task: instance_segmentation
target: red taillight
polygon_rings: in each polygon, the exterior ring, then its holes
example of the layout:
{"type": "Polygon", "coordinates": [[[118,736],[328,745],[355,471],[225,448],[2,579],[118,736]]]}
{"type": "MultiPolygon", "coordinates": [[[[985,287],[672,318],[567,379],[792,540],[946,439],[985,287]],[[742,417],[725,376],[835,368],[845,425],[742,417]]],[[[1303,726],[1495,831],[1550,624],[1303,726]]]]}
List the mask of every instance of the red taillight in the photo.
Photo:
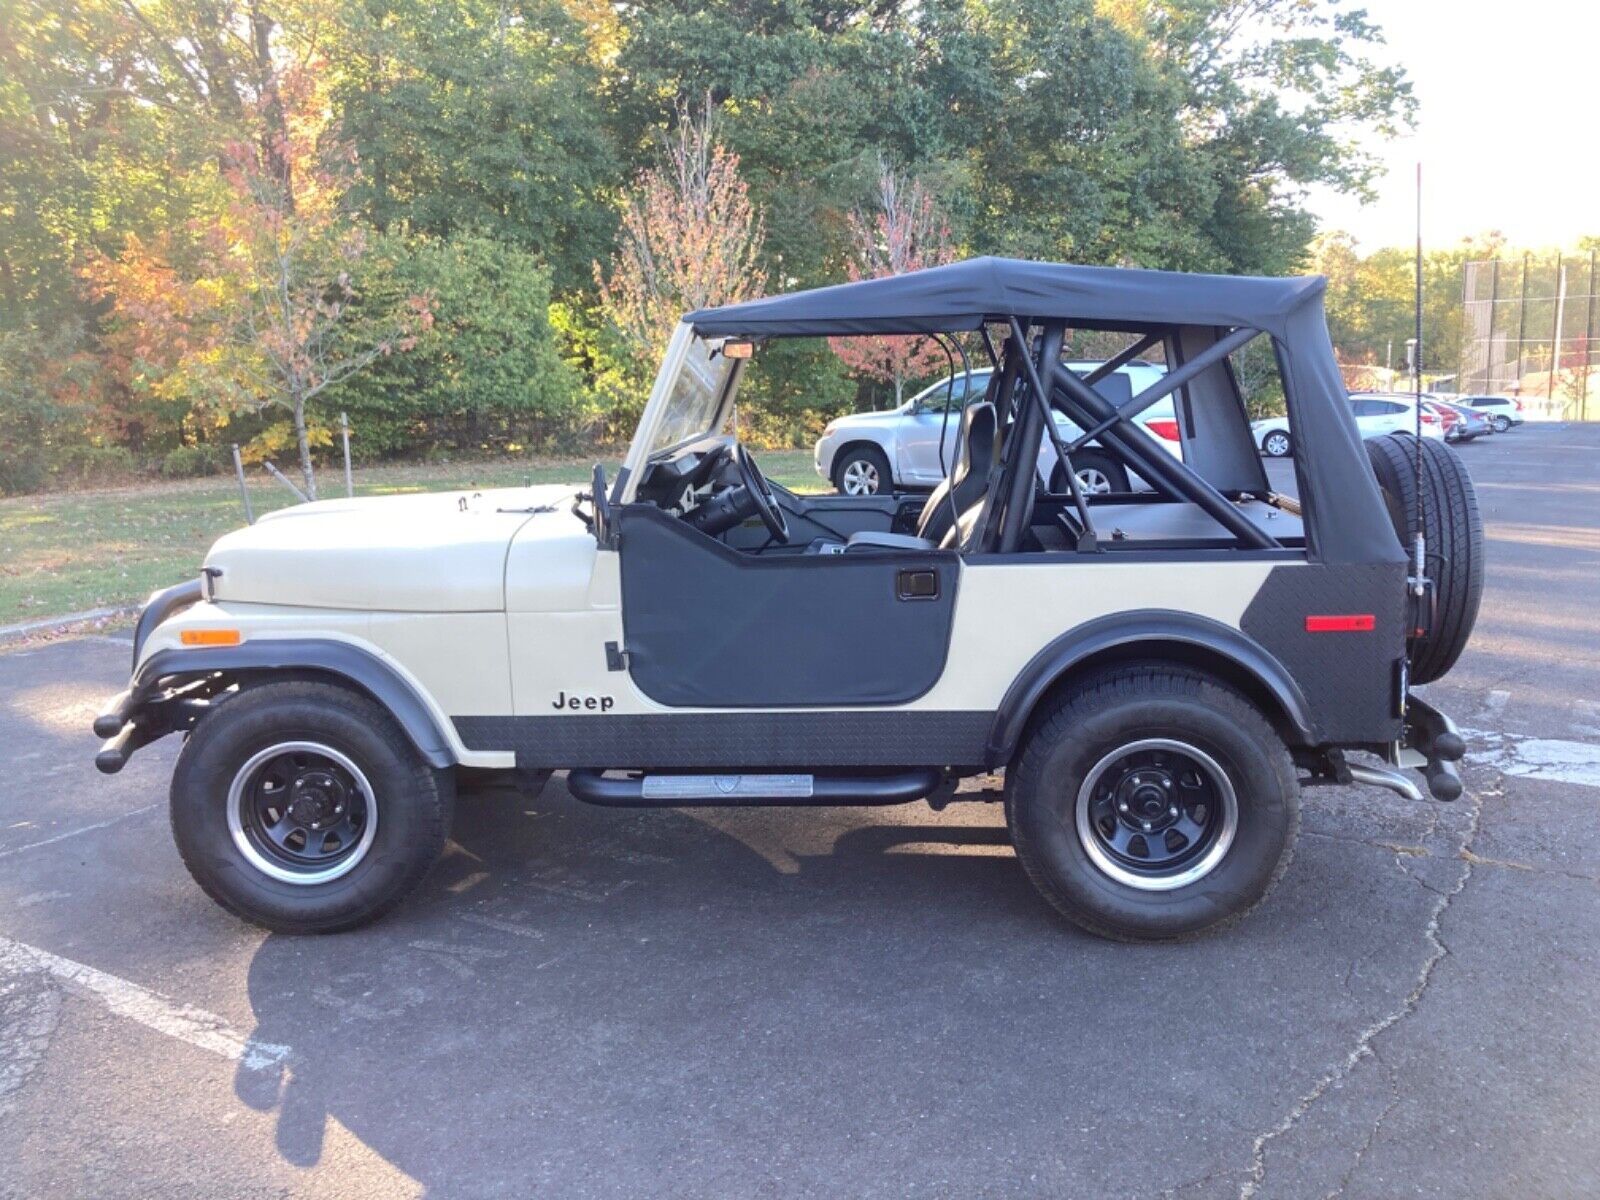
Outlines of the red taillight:
{"type": "Polygon", "coordinates": [[[1514,400],[1513,403],[1516,412],[1520,413],[1524,410],[1520,400],[1514,400]]]}
{"type": "Polygon", "coordinates": [[[1306,617],[1305,625],[1307,632],[1315,633],[1330,632],[1362,632],[1375,630],[1375,616],[1371,614],[1343,614],[1341,615],[1312,615],[1306,617]]]}
{"type": "Polygon", "coordinates": [[[1439,423],[1439,418],[1433,413],[1425,410],[1421,415],[1421,420],[1424,425],[1434,425],[1439,423]]]}
{"type": "Polygon", "coordinates": [[[1179,427],[1176,419],[1162,418],[1157,418],[1146,421],[1144,426],[1152,433],[1166,441],[1180,441],[1179,427]]]}

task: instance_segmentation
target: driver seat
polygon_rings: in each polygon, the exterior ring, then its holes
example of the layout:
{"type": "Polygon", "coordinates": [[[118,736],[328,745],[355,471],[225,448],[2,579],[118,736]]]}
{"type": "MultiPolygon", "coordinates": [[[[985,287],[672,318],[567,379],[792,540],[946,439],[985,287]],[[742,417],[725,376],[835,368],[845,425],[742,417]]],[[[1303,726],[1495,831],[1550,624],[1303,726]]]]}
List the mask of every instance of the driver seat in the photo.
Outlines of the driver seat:
{"type": "Polygon", "coordinates": [[[999,443],[997,412],[992,402],[985,400],[966,407],[961,419],[958,460],[948,477],[940,482],[927,499],[918,520],[917,535],[938,546],[955,524],[955,513],[965,513],[984,497],[991,473],[998,460],[999,443]]]}

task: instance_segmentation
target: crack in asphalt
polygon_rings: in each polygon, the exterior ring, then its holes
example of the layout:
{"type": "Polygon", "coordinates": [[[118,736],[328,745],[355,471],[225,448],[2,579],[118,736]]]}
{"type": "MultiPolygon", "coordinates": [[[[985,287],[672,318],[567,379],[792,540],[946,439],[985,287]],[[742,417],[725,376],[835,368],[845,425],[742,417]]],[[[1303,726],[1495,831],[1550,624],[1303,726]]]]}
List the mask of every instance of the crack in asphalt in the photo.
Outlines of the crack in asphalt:
{"type": "MultiPolygon", "coordinates": [[[[1252,1143],[1250,1159],[1239,1194],[1240,1200],[1252,1200],[1266,1183],[1266,1156],[1269,1145],[1298,1126],[1329,1090],[1350,1076],[1364,1059],[1376,1056],[1374,1041],[1416,1011],[1439,963],[1451,953],[1440,935],[1440,923],[1457,895],[1461,894],[1473,874],[1475,863],[1469,852],[1479,829],[1484,796],[1499,789],[1493,788],[1473,792],[1466,830],[1456,855],[1464,864],[1454,886],[1442,892],[1407,872],[1405,873],[1439,897],[1422,931],[1430,948],[1406,997],[1397,1008],[1360,1031],[1351,1050],[1319,1079],[1290,1109],[1276,1125],[1257,1136],[1252,1143]]],[[[1357,1153],[1357,1164],[1376,1135],[1376,1129],[1387,1117],[1393,1106],[1380,1115],[1366,1145],[1357,1153]]],[[[1395,858],[1405,871],[1399,854],[1395,858]]],[[[1348,1184],[1349,1173],[1340,1189],[1348,1184]]]]}
{"type": "Polygon", "coordinates": [[[1337,1200],[1345,1194],[1351,1181],[1366,1155],[1373,1145],[1385,1122],[1399,1104],[1401,1099],[1398,1081],[1395,1071],[1382,1057],[1375,1047],[1371,1056],[1384,1068],[1390,1093],[1389,1101],[1372,1125],[1365,1139],[1357,1149],[1350,1165],[1343,1174],[1337,1187],[1324,1195],[1323,1200],[1337,1200]]]}

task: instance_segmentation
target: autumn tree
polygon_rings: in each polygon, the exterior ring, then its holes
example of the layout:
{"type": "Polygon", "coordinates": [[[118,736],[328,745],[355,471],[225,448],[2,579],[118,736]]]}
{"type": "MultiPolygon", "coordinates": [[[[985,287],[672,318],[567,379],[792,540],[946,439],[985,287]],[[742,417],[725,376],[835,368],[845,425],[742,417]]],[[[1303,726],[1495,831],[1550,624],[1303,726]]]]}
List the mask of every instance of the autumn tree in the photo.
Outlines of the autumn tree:
{"type": "Polygon", "coordinates": [[[203,233],[196,268],[188,273],[167,254],[165,244],[130,239],[119,256],[93,259],[87,272],[100,294],[112,303],[118,334],[152,389],[212,397],[239,406],[281,409],[286,415],[306,493],[317,498],[309,409],[324,392],[368,367],[379,357],[410,349],[432,323],[431,296],[416,293],[385,309],[363,304],[356,282],[368,249],[369,231],[349,217],[343,202],[355,173],[355,153],[329,129],[312,70],[296,67],[283,71],[267,94],[275,111],[261,115],[262,138],[228,144],[221,155],[220,185],[213,219],[203,233]]]}
{"type": "Polygon", "coordinates": [[[596,262],[593,273],[600,292],[602,309],[640,358],[651,359],[664,347],[681,315],[700,308],[733,303],[760,296],[767,280],[760,263],[765,230],[739,171],[739,158],[716,141],[709,104],[698,116],[680,109],[676,132],[658,165],[640,172],[623,214],[618,246],[608,278],[596,262]]]}
{"type": "MultiPolygon", "coordinates": [[[[948,223],[930,190],[917,178],[900,173],[880,159],[873,209],[852,211],[848,219],[851,238],[851,256],[845,269],[851,281],[891,276],[942,265],[953,260],[956,250],[948,223]]],[[[919,336],[876,336],[829,339],[832,349],[853,372],[893,384],[897,406],[903,402],[905,384],[929,376],[948,360],[934,340],[919,336]]]]}

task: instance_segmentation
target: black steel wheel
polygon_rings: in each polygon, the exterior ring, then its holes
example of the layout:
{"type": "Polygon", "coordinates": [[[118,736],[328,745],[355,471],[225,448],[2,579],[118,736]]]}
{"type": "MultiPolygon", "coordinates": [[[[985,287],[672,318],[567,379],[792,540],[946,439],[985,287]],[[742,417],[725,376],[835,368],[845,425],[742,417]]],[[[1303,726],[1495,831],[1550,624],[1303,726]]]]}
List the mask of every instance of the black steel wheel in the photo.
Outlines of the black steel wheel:
{"type": "Polygon", "coordinates": [[[1232,846],[1238,823],[1238,799],[1226,772],[1208,753],[1189,743],[1168,738],[1144,738],[1112,749],[1088,772],[1079,791],[1076,814],[1078,832],[1086,853],[1102,872],[1132,887],[1154,891],[1172,891],[1205,878],[1232,846]]]}
{"type": "Polygon", "coordinates": [[[270,877],[294,884],[309,885],[332,881],[354,869],[370,849],[377,831],[378,805],[366,776],[346,754],[319,742],[296,741],[271,745],[256,753],[240,767],[228,792],[228,819],[234,842],[249,863],[270,877]]]}

